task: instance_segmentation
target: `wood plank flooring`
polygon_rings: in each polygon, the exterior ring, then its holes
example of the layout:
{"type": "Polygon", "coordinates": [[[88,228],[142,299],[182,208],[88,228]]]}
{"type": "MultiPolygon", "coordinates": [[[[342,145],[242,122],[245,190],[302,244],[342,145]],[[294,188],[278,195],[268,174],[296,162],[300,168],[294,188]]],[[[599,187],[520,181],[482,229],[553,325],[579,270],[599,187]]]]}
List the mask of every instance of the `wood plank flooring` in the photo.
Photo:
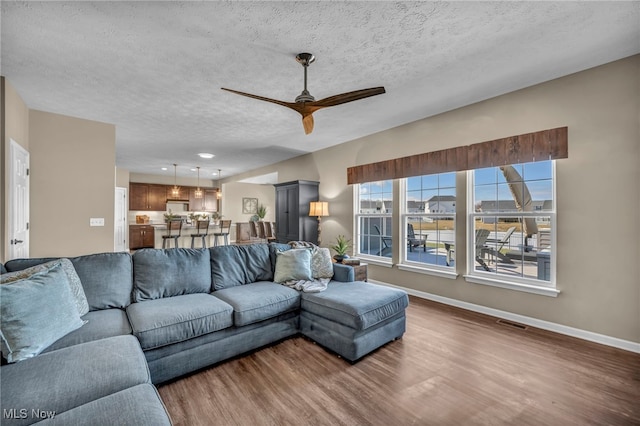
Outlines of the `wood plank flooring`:
{"type": "Polygon", "coordinates": [[[412,297],[407,313],[407,331],[402,339],[388,344],[353,365],[304,338],[296,337],[161,386],[159,391],[175,425],[536,425],[640,425],[640,355],[529,327],[525,330],[497,323],[496,318],[412,297]]]}

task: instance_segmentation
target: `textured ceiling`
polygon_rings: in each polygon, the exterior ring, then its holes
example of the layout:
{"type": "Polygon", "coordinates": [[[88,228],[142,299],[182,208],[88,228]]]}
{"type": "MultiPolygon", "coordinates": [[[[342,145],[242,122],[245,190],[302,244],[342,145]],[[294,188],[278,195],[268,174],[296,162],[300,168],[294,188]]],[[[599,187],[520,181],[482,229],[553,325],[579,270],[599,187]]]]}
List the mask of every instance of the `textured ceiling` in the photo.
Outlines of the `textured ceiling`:
{"type": "Polygon", "coordinates": [[[178,163],[180,176],[193,176],[189,168],[200,164],[205,175],[220,168],[227,177],[551,79],[628,56],[640,53],[640,2],[128,2],[2,2],[1,31],[1,74],[7,77],[30,108],[116,124],[117,166],[139,173],[173,174],[171,163],[178,163]],[[388,93],[316,112],[314,133],[305,136],[299,114],[286,108],[221,91],[225,87],[292,102],[303,88],[302,68],[295,60],[296,53],[310,51],[318,58],[309,69],[309,91],[318,99],[344,92],[383,85],[388,93]],[[206,161],[195,156],[199,152],[213,152],[217,157],[206,161]]]}

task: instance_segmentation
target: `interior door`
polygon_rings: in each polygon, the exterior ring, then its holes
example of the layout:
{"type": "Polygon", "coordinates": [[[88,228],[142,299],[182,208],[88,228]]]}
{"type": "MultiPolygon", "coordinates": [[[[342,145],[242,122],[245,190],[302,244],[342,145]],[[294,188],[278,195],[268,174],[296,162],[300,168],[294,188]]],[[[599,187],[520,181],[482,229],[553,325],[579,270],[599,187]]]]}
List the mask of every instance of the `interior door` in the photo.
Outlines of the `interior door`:
{"type": "Polygon", "coordinates": [[[120,187],[115,187],[115,205],[114,248],[114,252],[127,251],[127,237],[126,233],[127,227],[127,213],[126,192],[126,188],[120,187]]]}
{"type": "Polygon", "coordinates": [[[8,212],[9,228],[9,247],[7,260],[18,258],[29,258],[29,154],[25,149],[12,139],[10,141],[9,186],[10,195],[8,212]]]}

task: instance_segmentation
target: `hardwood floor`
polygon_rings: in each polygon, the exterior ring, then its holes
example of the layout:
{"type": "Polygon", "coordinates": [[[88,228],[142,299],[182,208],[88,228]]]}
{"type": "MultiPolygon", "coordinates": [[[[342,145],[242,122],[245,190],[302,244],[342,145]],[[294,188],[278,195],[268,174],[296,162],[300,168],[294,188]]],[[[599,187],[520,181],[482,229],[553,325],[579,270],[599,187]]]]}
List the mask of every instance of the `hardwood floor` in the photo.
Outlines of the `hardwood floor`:
{"type": "Polygon", "coordinates": [[[640,355],[529,327],[525,330],[496,322],[496,318],[412,297],[407,312],[407,331],[402,339],[386,345],[353,365],[304,338],[297,337],[158,387],[175,425],[551,425],[640,425],[640,355]]]}

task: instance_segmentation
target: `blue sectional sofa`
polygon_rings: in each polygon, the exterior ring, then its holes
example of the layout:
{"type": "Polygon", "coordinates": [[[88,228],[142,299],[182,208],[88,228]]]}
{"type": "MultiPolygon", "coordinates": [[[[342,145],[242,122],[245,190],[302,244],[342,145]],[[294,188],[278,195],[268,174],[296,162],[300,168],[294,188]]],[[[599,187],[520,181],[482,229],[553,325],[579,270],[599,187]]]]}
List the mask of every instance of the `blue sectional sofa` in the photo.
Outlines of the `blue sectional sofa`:
{"type": "MultiPolygon", "coordinates": [[[[2,390],[0,398],[4,424],[30,424],[41,419],[31,411],[55,412],[55,416],[45,421],[55,424],[170,424],[170,420],[153,384],[165,382],[233,357],[298,334],[304,335],[348,360],[353,362],[388,342],[401,337],[405,330],[405,309],[408,305],[408,295],[401,290],[355,281],[352,267],[333,264],[333,276],[324,292],[307,293],[273,282],[279,254],[290,249],[289,245],[271,243],[240,246],[224,246],[207,249],[144,249],[133,253],[103,253],[70,258],[84,290],[90,311],[81,317],[85,324],[56,341],[35,357],[1,366],[2,390]]],[[[2,269],[10,273],[48,262],[54,258],[10,260],[2,269]]]]}

